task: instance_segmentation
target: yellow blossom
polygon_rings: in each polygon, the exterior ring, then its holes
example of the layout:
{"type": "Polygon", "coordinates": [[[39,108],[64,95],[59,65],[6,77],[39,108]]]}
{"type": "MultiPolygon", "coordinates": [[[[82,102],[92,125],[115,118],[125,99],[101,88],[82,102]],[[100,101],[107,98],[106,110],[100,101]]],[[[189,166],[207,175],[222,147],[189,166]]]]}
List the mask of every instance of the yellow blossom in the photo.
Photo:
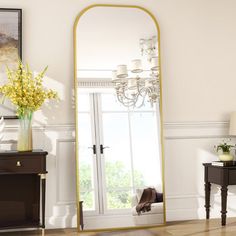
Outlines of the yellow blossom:
{"type": "Polygon", "coordinates": [[[8,68],[6,73],[8,78],[8,83],[0,87],[0,93],[2,93],[4,97],[8,98],[17,108],[17,114],[20,116],[24,116],[26,110],[33,112],[39,109],[45,101],[47,99],[54,99],[59,97],[56,91],[44,89],[42,82],[43,82],[43,78],[47,69],[47,67],[35,77],[34,76],[28,65],[24,66],[22,62],[19,60],[18,65],[16,70],[12,70],[8,68]]]}

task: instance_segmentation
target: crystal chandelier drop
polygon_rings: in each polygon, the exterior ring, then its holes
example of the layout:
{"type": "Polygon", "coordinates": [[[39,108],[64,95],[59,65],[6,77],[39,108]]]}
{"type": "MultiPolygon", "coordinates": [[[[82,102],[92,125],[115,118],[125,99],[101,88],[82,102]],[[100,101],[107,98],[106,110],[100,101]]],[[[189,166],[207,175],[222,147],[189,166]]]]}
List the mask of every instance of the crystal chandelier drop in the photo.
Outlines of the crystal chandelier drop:
{"type": "Polygon", "coordinates": [[[112,81],[115,88],[118,101],[127,107],[133,107],[139,108],[143,106],[147,100],[152,105],[157,102],[160,96],[159,75],[159,59],[157,56],[156,49],[153,36],[153,39],[141,39],[140,42],[141,54],[147,56],[148,64],[148,69],[143,70],[142,61],[143,60],[137,59],[131,61],[131,67],[129,71],[126,65],[118,65],[117,70],[113,71],[112,77],[112,81]]]}
{"type": "Polygon", "coordinates": [[[146,56],[148,61],[150,62],[153,56],[154,58],[157,54],[157,37],[155,36],[151,37],[153,38],[144,39],[140,39],[139,45],[141,50],[141,54],[144,58],[146,56]]]}

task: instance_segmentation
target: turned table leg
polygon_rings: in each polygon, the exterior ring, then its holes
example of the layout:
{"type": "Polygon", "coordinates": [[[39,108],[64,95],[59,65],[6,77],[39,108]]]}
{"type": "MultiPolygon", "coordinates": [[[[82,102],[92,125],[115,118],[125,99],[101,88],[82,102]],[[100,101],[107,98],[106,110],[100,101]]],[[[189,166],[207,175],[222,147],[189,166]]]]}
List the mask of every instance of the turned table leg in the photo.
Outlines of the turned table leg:
{"type": "Polygon", "coordinates": [[[226,211],[227,205],[227,186],[221,186],[221,220],[222,226],[226,225],[226,217],[227,209],[226,211]]]}
{"type": "Polygon", "coordinates": [[[42,218],[41,222],[42,232],[42,236],[46,235],[45,234],[45,201],[46,195],[45,197],[46,193],[46,174],[40,174],[41,182],[42,192],[41,196],[42,198],[41,202],[42,206],[41,208],[42,218]]]}
{"type": "Polygon", "coordinates": [[[210,217],[210,198],[211,184],[209,182],[205,182],[205,203],[206,215],[206,219],[209,219],[210,217]]]}

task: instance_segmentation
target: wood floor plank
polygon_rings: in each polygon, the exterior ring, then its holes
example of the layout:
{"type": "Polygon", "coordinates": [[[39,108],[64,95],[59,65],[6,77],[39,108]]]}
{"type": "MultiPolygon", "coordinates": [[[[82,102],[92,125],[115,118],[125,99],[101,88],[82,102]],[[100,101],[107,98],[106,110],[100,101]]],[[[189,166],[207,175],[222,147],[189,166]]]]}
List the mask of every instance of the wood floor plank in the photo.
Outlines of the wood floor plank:
{"type": "MultiPolygon", "coordinates": [[[[221,219],[203,220],[197,220],[173,222],[169,223],[165,226],[143,230],[114,231],[112,232],[102,232],[92,233],[94,232],[86,233],[80,232],[79,234],[76,229],[46,230],[45,236],[61,236],[65,235],[72,236],[236,236],[236,218],[227,218],[227,226],[221,226],[221,219]]],[[[41,235],[41,230],[36,231],[14,232],[0,233],[1,236],[32,236],[41,235]]]]}

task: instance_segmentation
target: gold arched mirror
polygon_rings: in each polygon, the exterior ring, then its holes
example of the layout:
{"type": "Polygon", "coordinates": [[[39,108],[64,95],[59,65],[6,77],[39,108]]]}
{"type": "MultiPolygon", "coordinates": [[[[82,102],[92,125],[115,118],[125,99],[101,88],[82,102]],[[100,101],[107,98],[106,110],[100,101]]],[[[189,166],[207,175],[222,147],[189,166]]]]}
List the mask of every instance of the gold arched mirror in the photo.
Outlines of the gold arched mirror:
{"type": "Polygon", "coordinates": [[[76,111],[76,130],[77,186],[78,228],[85,230],[93,230],[156,226],[165,223],[164,172],[162,126],[161,91],[160,46],[160,34],[157,22],[150,12],[138,6],[112,5],[94,5],[87,8],[80,13],[75,22],[74,31],[76,111]]]}

